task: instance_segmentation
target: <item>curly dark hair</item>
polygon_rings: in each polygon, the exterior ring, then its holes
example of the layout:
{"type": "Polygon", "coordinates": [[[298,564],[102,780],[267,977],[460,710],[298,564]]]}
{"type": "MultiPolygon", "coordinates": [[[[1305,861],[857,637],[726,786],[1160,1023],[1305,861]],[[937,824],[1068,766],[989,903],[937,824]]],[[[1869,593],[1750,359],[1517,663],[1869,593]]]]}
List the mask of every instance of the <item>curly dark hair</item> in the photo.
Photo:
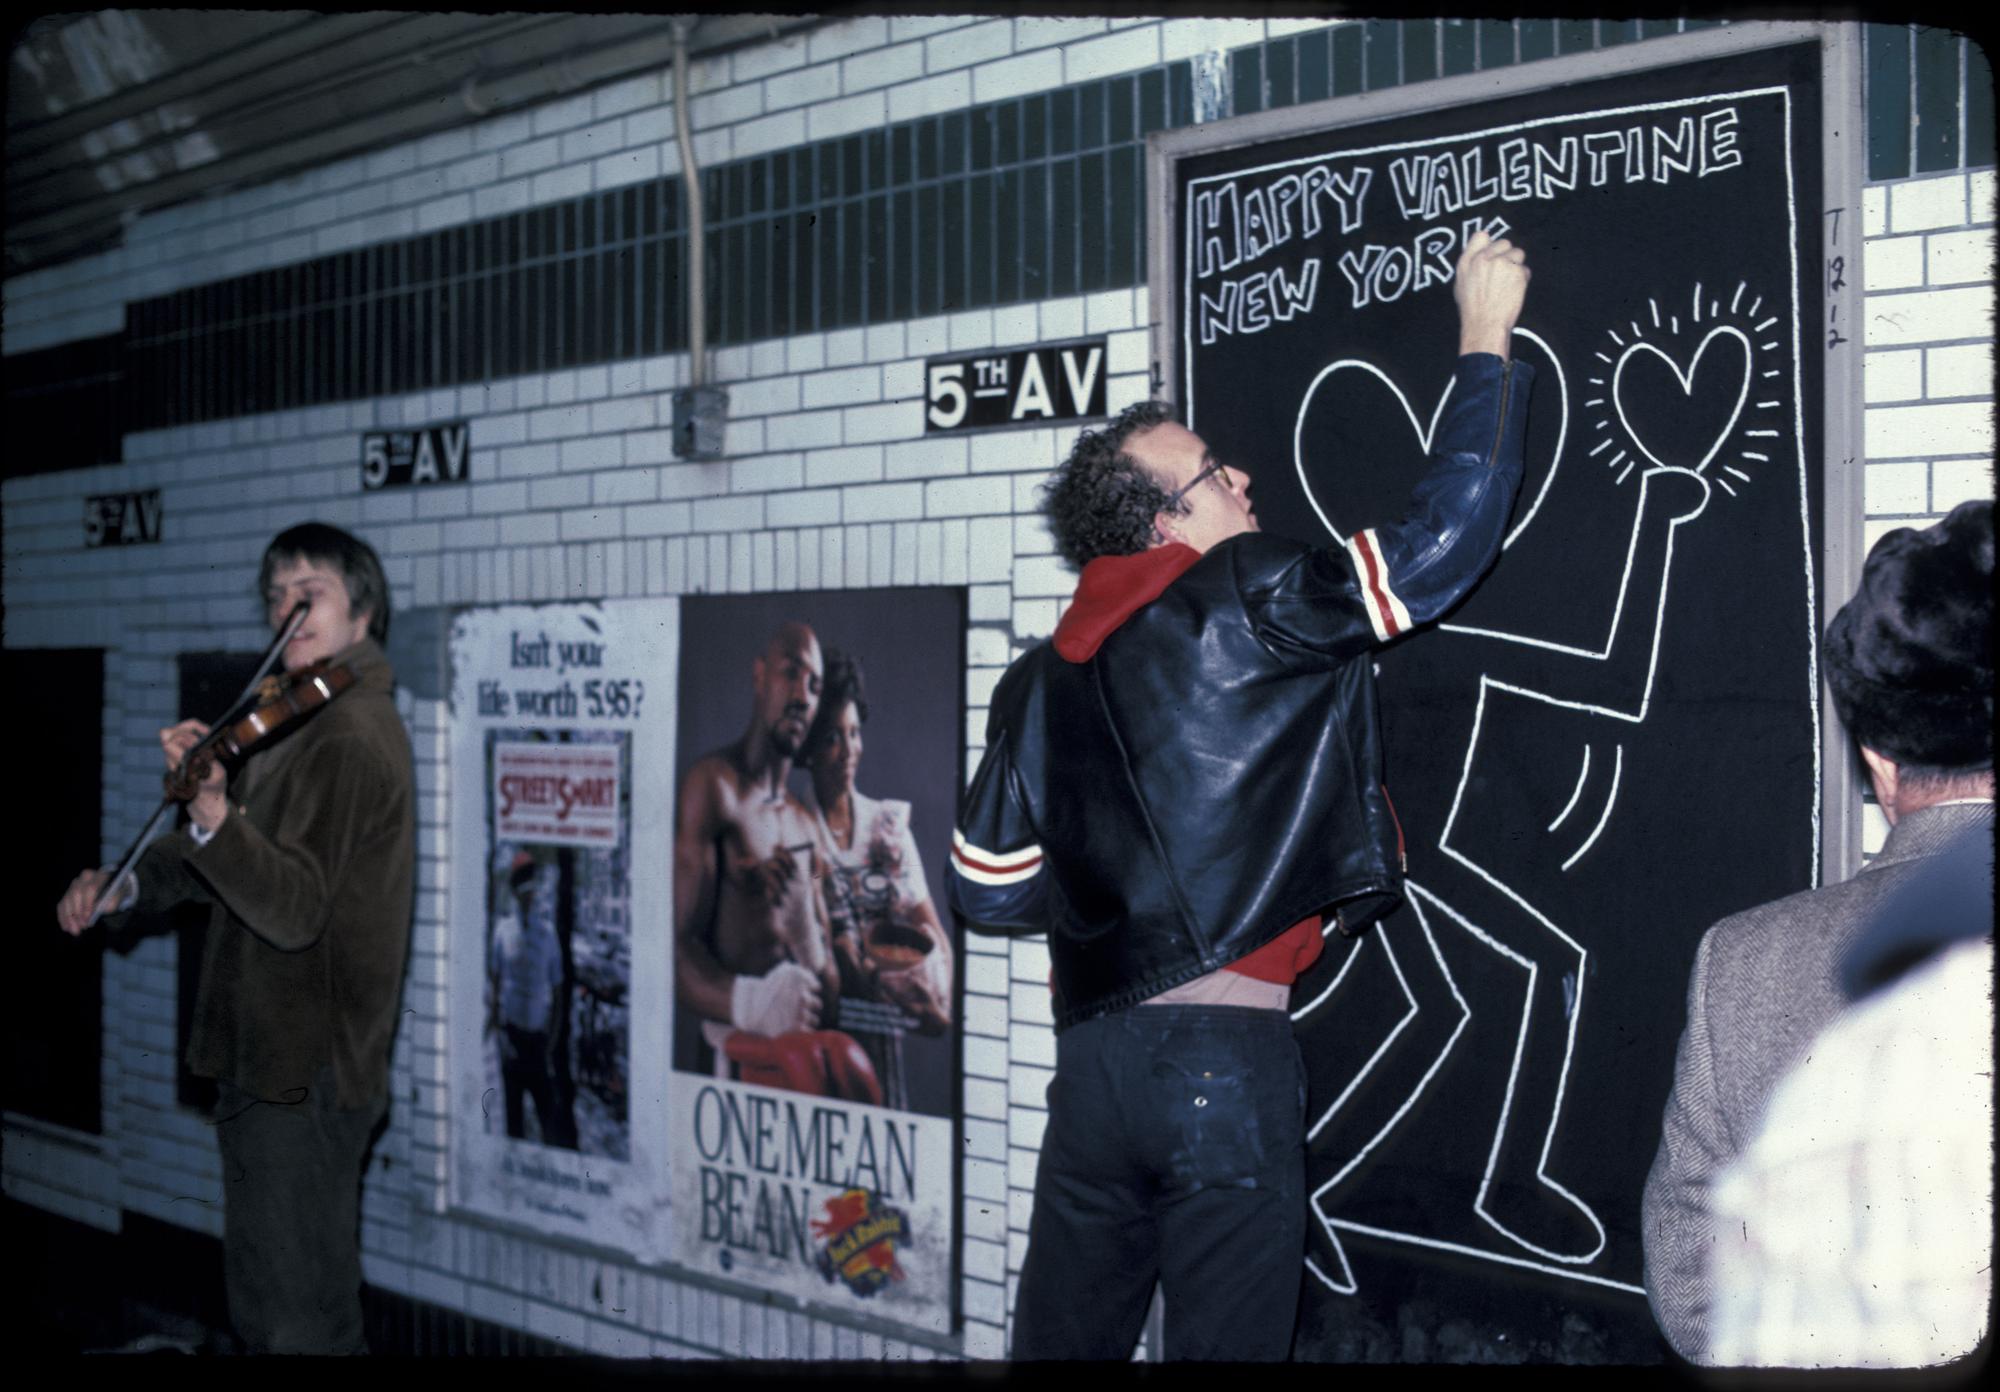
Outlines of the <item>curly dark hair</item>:
{"type": "Polygon", "coordinates": [[[1042,489],[1042,509],[1061,556],[1076,571],[1098,556],[1132,554],[1146,550],[1154,541],[1156,514],[1163,511],[1185,514],[1188,504],[1172,505],[1169,492],[1125,447],[1133,435],[1176,419],[1175,409],[1165,402],[1150,399],[1128,406],[1104,428],[1082,431],[1070,453],[1042,489]]]}
{"type": "Polygon", "coordinates": [[[869,716],[863,673],[858,661],[841,650],[828,647],[824,654],[825,664],[819,703],[813,722],[800,746],[800,762],[809,762],[831,735],[840,713],[850,701],[855,705],[860,722],[865,724],[869,716]]]}

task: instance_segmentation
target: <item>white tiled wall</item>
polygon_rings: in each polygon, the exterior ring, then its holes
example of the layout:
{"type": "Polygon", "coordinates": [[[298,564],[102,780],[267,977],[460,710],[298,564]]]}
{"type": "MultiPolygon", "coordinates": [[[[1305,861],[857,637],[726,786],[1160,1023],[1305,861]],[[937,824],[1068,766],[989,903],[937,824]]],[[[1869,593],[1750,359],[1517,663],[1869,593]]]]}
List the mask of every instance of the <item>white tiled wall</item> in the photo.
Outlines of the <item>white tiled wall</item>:
{"type": "MultiPolygon", "coordinates": [[[[262,646],[248,579],[270,534],[309,515],[356,529],[383,552],[398,606],[936,583],[969,586],[968,747],[977,753],[991,686],[1020,646],[1051,631],[1069,587],[1034,509],[1034,488],[1067,444],[1068,432],[1042,429],[933,441],[921,435],[925,356],[1106,333],[1113,410],[1145,394],[1147,298],[1143,288],[734,346],[715,352],[712,378],[730,391],[726,460],[690,464],[671,454],[669,392],[687,379],[684,354],[128,436],[124,465],[13,479],[4,491],[7,646],[103,646],[118,679],[107,693],[105,848],[114,852],[157,797],[155,729],[173,715],[176,652],[262,646]],[[362,496],[355,491],[357,435],[370,428],[470,419],[474,484],[362,496]],[[168,534],[160,546],[79,552],[80,496],[155,487],[163,490],[168,534]]],[[[365,1272],[377,1285],[596,1351],[674,1356],[865,1357],[999,1356],[1024,1238],[1053,1050],[1044,946],[970,938],[964,968],[964,1339],[908,1341],[459,1218],[445,1210],[446,715],[441,703],[404,696],[422,792],[418,917],[394,1073],[395,1125],[379,1149],[365,1204],[365,1272]]],[[[127,300],[677,171],[669,78],[654,73],[139,220],[121,248],[5,283],[7,353],[116,330],[127,300]]],[[[704,164],[1288,34],[1321,21],[859,15],[694,64],[690,115],[704,164]]],[[[1870,187],[1864,231],[1868,536],[1992,491],[1993,173],[1988,170],[1870,187]]],[[[88,1139],[10,1123],[3,1170],[8,1194],[104,1227],[124,1208],[219,1233],[218,1168],[205,1126],[173,1104],[174,949],[158,939],[105,963],[104,1136],[88,1139]]]]}
{"type": "Polygon", "coordinates": [[[1864,315],[1868,542],[1902,522],[1944,513],[1961,500],[1993,496],[1993,362],[1995,295],[1994,172],[1923,177],[1873,186],[1865,192],[1864,315]]]}
{"type": "MultiPolygon", "coordinates": [[[[1983,170],[1908,179],[1869,186],[1864,193],[1863,323],[1865,416],[1864,546],[1899,527],[1927,525],[1963,500],[1994,497],[1995,172],[1983,170]]],[[[1880,850],[1889,828],[1872,800],[1864,806],[1863,848],[1870,855],[1880,850]]]]}

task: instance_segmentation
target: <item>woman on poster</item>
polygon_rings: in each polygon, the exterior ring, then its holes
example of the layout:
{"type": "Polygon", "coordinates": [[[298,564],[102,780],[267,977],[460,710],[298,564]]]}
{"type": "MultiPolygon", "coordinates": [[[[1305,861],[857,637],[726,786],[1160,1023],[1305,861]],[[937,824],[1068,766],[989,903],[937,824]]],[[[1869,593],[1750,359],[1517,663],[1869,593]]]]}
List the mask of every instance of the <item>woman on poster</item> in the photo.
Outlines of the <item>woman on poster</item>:
{"type": "Polygon", "coordinates": [[[827,871],[823,888],[842,991],[840,1014],[843,1028],[864,1046],[882,1083],[886,1106],[911,1109],[901,1039],[909,1030],[935,1035],[949,1028],[953,965],[951,945],[931,896],[911,826],[909,801],[869,798],[856,787],[868,710],[862,671],[853,657],[829,648],[821,703],[801,752],[813,782],[816,828],[827,871]]]}

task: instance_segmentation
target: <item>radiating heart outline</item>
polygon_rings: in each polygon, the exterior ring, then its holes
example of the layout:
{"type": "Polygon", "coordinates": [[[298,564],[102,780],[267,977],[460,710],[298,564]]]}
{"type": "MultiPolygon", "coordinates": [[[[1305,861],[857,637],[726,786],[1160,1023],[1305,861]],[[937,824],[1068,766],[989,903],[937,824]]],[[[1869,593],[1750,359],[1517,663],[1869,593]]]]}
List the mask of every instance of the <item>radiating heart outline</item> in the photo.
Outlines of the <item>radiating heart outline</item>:
{"type": "Polygon", "coordinates": [[[1620,394],[1623,373],[1633,355],[1642,350],[1651,352],[1662,360],[1680,383],[1685,396],[1692,397],[1694,380],[1703,356],[1719,335],[1730,335],[1739,341],[1744,349],[1742,385],[1734,408],[1726,424],[1693,472],[1702,473],[1727,441],[1739,420],[1748,395],[1754,354],[1748,336],[1734,325],[1719,325],[1709,331],[1696,350],[1685,373],[1670,355],[1651,343],[1643,341],[1633,343],[1624,350],[1614,367],[1611,389],[1612,405],[1627,436],[1638,450],[1658,467],[1687,467],[1683,465],[1672,465],[1655,454],[1632,426],[1624,409],[1620,394]]]}
{"type": "MultiPolygon", "coordinates": [[[[1334,525],[1316,497],[1306,471],[1303,443],[1303,427],[1317,389],[1337,370],[1359,369],[1375,375],[1394,395],[1417,434],[1421,449],[1428,456],[1436,424],[1456,382],[1448,381],[1427,426],[1420,424],[1404,393],[1389,376],[1373,364],[1359,359],[1340,359],[1319,371],[1303,396],[1294,427],[1294,468],[1307,502],[1338,544],[1345,545],[1349,539],[1334,525]]],[[[1569,416],[1566,376],[1559,357],[1548,342],[1533,331],[1516,327],[1512,332],[1538,345],[1556,374],[1556,396],[1560,409],[1557,438],[1548,469],[1530,507],[1503,540],[1502,549],[1509,548],[1538,512],[1561,462],[1566,441],[1569,416]]]]}

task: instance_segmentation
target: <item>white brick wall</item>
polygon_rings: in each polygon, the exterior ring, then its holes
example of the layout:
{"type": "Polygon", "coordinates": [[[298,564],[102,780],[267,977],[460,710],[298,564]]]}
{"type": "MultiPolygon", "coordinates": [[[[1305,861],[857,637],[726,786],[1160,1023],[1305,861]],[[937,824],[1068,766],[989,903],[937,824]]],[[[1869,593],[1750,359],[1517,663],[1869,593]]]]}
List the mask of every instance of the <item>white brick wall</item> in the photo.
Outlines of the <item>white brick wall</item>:
{"type": "MultiPolygon", "coordinates": [[[[151,796],[151,731],[172,714],[171,654],[194,647],[255,645],[257,616],[237,581],[272,529],[306,512],[361,529],[389,556],[396,601],[404,605],[548,598],[829,585],[998,581],[1000,607],[974,605],[973,726],[1013,644],[1002,628],[1010,593],[1066,594],[1045,556],[1022,555],[1011,513],[1052,463],[1062,432],[1045,429],[931,442],[921,435],[921,356],[938,339],[990,346],[995,316],[982,311],[935,322],[939,334],[887,326],[751,347],[732,362],[747,375],[729,381],[733,424],[757,427],[765,448],[710,465],[670,462],[657,427],[664,405],[644,372],[583,370],[496,382],[469,389],[134,435],[125,467],[21,479],[8,484],[9,643],[28,646],[61,641],[85,611],[114,609],[107,646],[155,654],[150,679],[127,687],[128,705],[106,716],[121,755],[106,815],[107,848],[151,796]],[[132,552],[75,553],[76,495],[116,479],[118,488],[162,487],[168,519],[165,542],[141,558],[162,593],[210,595],[192,626],[153,628],[157,615],[110,604],[133,566],[132,552]],[[473,487],[355,497],[350,472],[356,430],[381,423],[436,419],[459,410],[472,415],[473,487]],[[724,545],[690,567],[685,548],[705,532],[724,545]]],[[[613,1348],[665,1333],[675,1355],[771,1351],[717,1325],[652,1327],[596,1318],[558,1292],[526,1287],[515,1257],[494,1277],[424,1255],[412,1213],[443,1213],[446,1154],[443,968],[445,808],[436,796],[427,803],[422,897],[397,1066],[398,1124],[385,1148],[400,1164],[369,1178],[366,1237],[369,1280],[583,1346],[613,1348]]],[[[220,1231],[213,1203],[188,1213],[187,1194],[215,1194],[219,1179],[205,1129],[173,1106],[171,944],[160,942],[109,969],[130,976],[109,1015],[106,1071],[119,1079],[111,1111],[139,1126],[97,1202],[220,1231]]],[[[966,1005],[971,1072],[1000,1089],[973,1102],[989,1114],[974,1185],[1004,1209],[1009,1178],[1024,1173],[1006,1096],[1036,1111],[1051,1055],[1045,1002],[1038,1016],[1003,975],[966,1005]],[[1026,1076],[1010,1065],[1010,1049],[1038,1062],[1026,1076]]],[[[1013,308],[1007,323],[1025,342],[1068,336],[1093,316],[1122,325],[1139,321],[1141,290],[1013,308]]],[[[444,774],[445,714],[438,702],[408,702],[423,783],[434,788],[444,774]]],[[[967,1263],[968,1309],[996,1313],[1008,1262],[1006,1245],[990,1238],[967,1263]]],[[[730,1321],[756,1306],[620,1267],[730,1321]]],[[[56,1194],[26,1169],[9,1186],[61,1210],[90,1212],[89,1201],[56,1194]]],[[[436,1217],[417,1228],[469,1232],[525,1257],[541,1246],[436,1217]]],[[[841,1331],[813,1320],[790,1336],[822,1356],[841,1331]]],[[[992,1323],[970,1329],[965,1351],[999,1352],[1003,1330],[992,1323]]],[[[888,1342],[905,1358],[931,1350],[888,1342]]]]}
{"type": "Polygon", "coordinates": [[[1991,372],[1994,324],[1992,174],[1986,172],[1917,178],[1869,188],[1865,222],[1863,326],[1865,357],[1866,539],[1869,545],[1892,527],[1940,515],[1962,499],[1992,495],[1993,414],[1991,372]]]}
{"type": "MultiPolygon", "coordinates": [[[[1925,526],[1964,500],[1994,496],[1992,367],[1994,344],[1994,174],[1991,170],[1921,177],[1868,187],[1864,204],[1863,342],[1865,347],[1864,482],[1863,546],[1868,547],[1899,526],[1925,526]]],[[[1872,800],[1863,807],[1863,849],[1870,855],[1880,850],[1889,828],[1872,800]]]]}
{"type": "MultiPolygon", "coordinates": [[[[730,396],[729,459],[695,464],[672,457],[665,395],[686,380],[685,355],[133,435],[123,465],[6,482],[7,645],[104,645],[122,678],[107,698],[104,844],[114,852],[157,794],[152,731],[172,713],[175,652],[259,646],[259,623],[242,580],[271,532],[307,514],[359,529],[385,551],[399,605],[917,583],[969,585],[967,748],[980,752],[986,701],[1006,661],[1053,627],[1070,587],[1034,507],[1034,490],[1071,436],[1046,428],[931,441],[921,433],[922,360],[943,352],[1108,334],[1111,408],[1146,395],[1148,305],[1143,288],[727,347],[714,360],[730,396]],[[472,486],[359,498],[351,474],[360,430],[464,415],[473,421],[472,486]],[[78,552],[77,499],[85,493],[156,487],[166,498],[167,539],[145,550],[78,552]]],[[[404,696],[424,794],[420,911],[395,1067],[396,1122],[367,1188],[367,1274],[387,1288],[603,1352],[667,1357],[999,1357],[1025,1234],[1054,1047],[1043,944],[971,939],[964,959],[965,1330],[958,1344],[906,1343],[458,1218],[446,1212],[445,912],[447,711],[404,696]]],[[[138,220],[122,248],[5,282],[5,349],[9,354],[119,328],[128,299],[678,170],[669,76],[654,73],[138,220]]],[[[1320,21],[860,15],[695,64],[691,120],[704,161],[727,159],[1291,33],[1320,21]]],[[[1867,189],[1861,283],[1866,406],[1865,540],[1992,491],[1993,176],[1990,171],[1901,181],[1867,189]]],[[[218,1182],[209,1133],[172,1101],[173,944],[159,940],[106,964],[105,1135],[96,1145],[7,1134],[5,1192],[88,1222],[113,1223],[121,1206],[219,1233],[218,1182]]]]}

